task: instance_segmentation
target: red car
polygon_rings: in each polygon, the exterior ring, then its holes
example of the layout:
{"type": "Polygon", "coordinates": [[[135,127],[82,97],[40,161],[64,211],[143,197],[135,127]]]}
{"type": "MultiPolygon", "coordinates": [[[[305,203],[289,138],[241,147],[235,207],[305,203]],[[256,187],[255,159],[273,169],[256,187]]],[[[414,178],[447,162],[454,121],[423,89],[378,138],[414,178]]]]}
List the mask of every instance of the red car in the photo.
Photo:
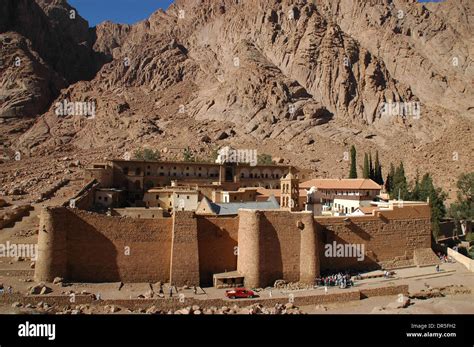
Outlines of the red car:
{"type": "Polygon", "coordinates": [[[237,288],[235,289],[227,290],[226,293],[226,297],[231,298],[229,299],[244,298],[253,298],[256,296],[254,292],[251,290],[250,290],[243,288],[237,288]]]}

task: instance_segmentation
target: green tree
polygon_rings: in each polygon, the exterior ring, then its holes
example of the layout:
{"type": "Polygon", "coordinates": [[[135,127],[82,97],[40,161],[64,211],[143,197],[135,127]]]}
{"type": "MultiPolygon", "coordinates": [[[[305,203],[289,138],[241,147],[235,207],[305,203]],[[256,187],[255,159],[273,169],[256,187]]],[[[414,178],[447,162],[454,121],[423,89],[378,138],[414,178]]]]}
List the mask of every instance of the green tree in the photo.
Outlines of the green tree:
{"type": "Polygon", "coordinates": [[[218,158],[219,154],[219,149],[215,148],[217,149],[213,149],[213,151],[211,152],[209,161],[212,163],[215,163],[218,158]]]}
{"type": "Polygon", "coordinates": [[[395,171],[393,178],[393,188],[391,193],[390,196],[392,199],[397,199],[406,200],[409,196],[408,186],[407,179],[405,175],[405,172],[403,162],[402,163],[401,161],[399,166],[395,171]]]}
{"type": "Polygon", "coordinates": [[[369,152],[369,178],[373,180],[375,180],[375,177],[373,164],[371,152],[369,152]]]}
{"type": "Polygon", "coordinates": [[[431,221],[433,234],[436,240],[439,233],[441,220],[446,216],[446,208],[444,203],[447,195],[439,188],[435,187],[432,177],[429,173],[424,174],[420,182],[419,178],[419,174],[418,172],[412,189],[408,194],[410,199],[420,201],[425,201],[429,200],[429,203],[431,211],[431,221]]]}
{"type": "Polygon", "coordinates": [[[364,153],[364,159],[363,174],[363,178],[367,179],[371,176],[370,175],[369,161],[367,153],[364,153]]]}
{"type": "Polygon", "coordinates": [[[410,199],[416,201],[420,201],[424,200],[421,197],[421,187],[419,177],[419,171],[417,170],[415,181],[413,186],[413,190],[412,188],[410,194],[410,199]]]}
{"type": "Polygon", "coordinates": [[[350,169],[349,178],[357,178],[356,158],[357,153],[355,148],[353,144],[351,147],[350,153],[351,155],[351,160],[350,169]]]}
{"type": "Polygon", "coordinates": [[[157,150],[153,150],[149,148],[141,148],[143,149],[139,149],[135,150],[134,154],[134,158],[138,160],[147,161],[158,161],[160,158],[160,152],[157,150]]]}
{"type": "Polygon", "coordinates": [[[439,233],[441,220],[445,217],[446,213],[446,208],[444,204],[447,195],[441,189],[434,186],[432,178],[428,172],[423,177],[420,184],[420,200],[425,200],[429,199],[429,203],[431,208],[431,218],[433,234],[436,240],[439,233]]]}
{"type": "Polygon", "coordinates": [[[374,181],[381,185],[385,184],[384,183],[382,171],[382,167],[379,159],[379,155],[378,151],[376,151],[375,166],[374,170],[374,174],[375,178],[374,181]]]}
{"type": "Polygon", "coordinates": [[[393,180],[395,173],[395,168],[392,162],[390,165],[390,170],[387,176],[385,183],[385,191],[391,195],[393,191],[393,180]]]}
{"type": "Polygon", "coordinates": [[[257,161],[258,165],[269,165],[273,164],[273,160],[271,155],[267,154],[261,154],[257,156],[257,161]]]}
{"type": "Polygon", "coordinates": [[[191,151],[189,147],[188,147],[184,150],[183,155],[183,160],[186,162],[195,162],[196,160],[196,159],[193,152],[191,151]]]}
{"type": "MultiPolygon", "coordinates": [[[[467,222],[468,224],[472,224],[474,213],[473,193],[474,191],[474,172],[463,174],[458,178],[458,180],[456,185],[458,190],[457,193],[457,198],[455,202],[451,205],[449,211],[449,215],[455,220],[457,227],[459,233],[460,233],[459,226],[460,221],[467,222]]],[[[467,238],[472,238],[470,234],[467,238]]],[[[470,229],[467,230],[470,232],[470,229]]]]}

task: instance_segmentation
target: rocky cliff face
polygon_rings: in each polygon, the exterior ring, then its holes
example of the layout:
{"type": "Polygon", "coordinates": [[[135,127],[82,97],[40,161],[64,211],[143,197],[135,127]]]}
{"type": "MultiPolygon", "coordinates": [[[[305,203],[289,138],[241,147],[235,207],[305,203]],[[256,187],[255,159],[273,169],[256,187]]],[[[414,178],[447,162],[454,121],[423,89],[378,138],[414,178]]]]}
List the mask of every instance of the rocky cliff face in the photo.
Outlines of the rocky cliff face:
{"type": "Polygon", "coordinates": [[[470,135],[473,118],[473,75],[472,2],[468,0],[448,0],[441,3],[422,4],[415,1],[364,0],[258,0],[250,1],[228,0],[177,0],[166,12],[159,10],[147,20],[132,26],[104,23],[89,31],[82,19],[71,23],[67,16],[70,7],[64,1],[40,0],[7,0],[0,17],[1,40],[15,43],[1,47],[11,57],[23,50],[28,57],[29,69],[22,71],[22,88],[15,84],[17,70],[2,71],[2,96],[5,101],[0,108],[0,116],[36,115],[39,120],[13,143],[24,152],[34,155],[71,151],[80,155],[89,151],[115,156],[143,145],[161,147],[164,156],[170,156],[173,148],[191,147],[202,158],[217,147],[228,144],[239,147],[252,148],[288,159],[292,164],[313,167],[317,176],[346,176],[348,165],[343,155],[353,143],[362,150],[379,150],[384,164],[404,159],[409,173],[432,171],[440,184],[450,187],[459,173],[468,170],[474,147],[470,135]],[[92,119],[70,115],[61,117],[55,114],[56,103],[65,100],[94,102],[97,115],[92,119]],[[383,113],[380,106],[388,102],[419,106],[419,114],[410,109],[407,116],[383,113]],[[39,15],[32,19],[25,9],[37,11],[39,15]],[[24,108],[13,112],[16,106],[14,99],[24,108]],[[61,94],[52,102],[61,87],[61,94]]]}
{"type": "Polygon", "coordinates": [[[94,36],[87,23],[65,0],[4,0],[0,5],[0,48],[2,64],[1,70],[2,76],[0,87],[2,103],[0,107],[0,118],[37,116],[46,111],[53,101],[58,95],[61,89],[80,80],[91,80],[107,59],[106,54],[92,49],[94,36]]]}

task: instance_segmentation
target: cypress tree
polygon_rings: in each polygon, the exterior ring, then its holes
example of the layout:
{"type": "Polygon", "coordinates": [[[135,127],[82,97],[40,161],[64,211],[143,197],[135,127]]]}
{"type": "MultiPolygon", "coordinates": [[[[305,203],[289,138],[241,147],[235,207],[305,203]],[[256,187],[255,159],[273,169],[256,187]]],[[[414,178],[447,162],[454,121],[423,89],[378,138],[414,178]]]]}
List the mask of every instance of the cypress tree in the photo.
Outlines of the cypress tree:
{"type": "Polygon", "coordinates": [[[375,165],[375,180],[378,184],[383,185],[384,183],[382,171],[382,167],[379,160],[379,155],[377,150],[376,154],[375,165]]]}
{"type": "Polygon", "coordinates": [[[390,170],[387,176],[385,184],[385,189],[390,195],[391,197],[393,190],[393,181],[395,173],[395,168],[392,162],[390,165],[390,170]]]}
{"type": "Polygon", "coordinates": [[[367,153],[364,153],[364,159],[363,174],[363,178],[368,179],[366,178],[370,178],[369,160],[368,157],[367,153]]]}
{"type": "Polygon", "coordinates": [[[441,189],[434,186],[432,178],[429,173],[426,173],[419,184],[419,200],[426,201],[429,197],[429,203],[431,210],[431,217],[433,236],[437,237],[440,229],[439,224],[441,220],[446,214],[446,208],[444,204],[447,195],[441,189]]]}
{"type": "Polygon", "coordinates": [[[357,178],[356,159],[356,150],[353,144],[351,147],[351,164],[350,169],[349,178],[357,178]]]}
{"type": "Polygon", "coordinates": [[[391,195],[392,200],[393,198],[405,200],[408,196],[408,187],[404,169],[403,162],[402,163],[401,161],[399,166],[395,171],[395,172],[393,180],[393,187],[391,195]]]}
{"type": "Polygon", "coordinates": [[[421,196],[421,187],[419,179],[419,173],[417,169],[417,171],[414,186],[413,190],[412,190],[410,195],[410,199],[416,201],[421,201],[423,200],[421,196]]]}
{"type": "Polygon", "coordinates": [[[373,180],[375,180],[374,169],[373,165],[371,152],[369,152],[369,178],[373,180]]]}

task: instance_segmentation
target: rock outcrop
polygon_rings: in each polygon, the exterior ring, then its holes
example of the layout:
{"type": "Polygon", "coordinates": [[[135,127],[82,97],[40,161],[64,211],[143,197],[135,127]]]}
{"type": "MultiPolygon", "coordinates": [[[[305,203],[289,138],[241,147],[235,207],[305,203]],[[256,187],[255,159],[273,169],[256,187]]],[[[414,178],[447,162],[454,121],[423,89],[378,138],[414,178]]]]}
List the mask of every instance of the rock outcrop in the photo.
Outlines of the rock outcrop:
{"type": "Polygon", "coordinates": [[[187,147],[201,156],[206,156],[218,147],[227,144],[248,148],[256,148],[280,158],[291,158],[292,165],[307,166],[313,159],[316,176],[346,177],[348,166],[342,159],[352,143],[361,150],[379,150],[384,165],[404,159],[407,172],[414,175],[416,171],[433,173],[438,185],[452,188],[457,174],[467,171],[474,144],[469,140],[474,114],[472,39],[472,2],[468,0],[424,4],[413,1],[396,1],[295,0],[273,1],[202,0],[198,1],[176,0],[167,11],[159,10],[148,19],[133,25],[122,25],[106,22],[90,30],[82,18],[71,21],[67,15],[72,9],[64,0],[6,0],[0,7],[1,51],[11,60],[18,55],[24,57],[22,71],[15,70],[9,61],[7,70],[2,70],[0,117],[37,116],[37,121],[26,130],[6,134],[13,147],[33,157],[67,150],[78,153],[100,152],[99,156],[120,156],[138,146],[187,147]],[[92,120],[76,115],[56,115],[57,102],[92,102],[97,113],[92,120]],[[417,114],[382,113],[383,103],[419,105],[417,114]]]}

